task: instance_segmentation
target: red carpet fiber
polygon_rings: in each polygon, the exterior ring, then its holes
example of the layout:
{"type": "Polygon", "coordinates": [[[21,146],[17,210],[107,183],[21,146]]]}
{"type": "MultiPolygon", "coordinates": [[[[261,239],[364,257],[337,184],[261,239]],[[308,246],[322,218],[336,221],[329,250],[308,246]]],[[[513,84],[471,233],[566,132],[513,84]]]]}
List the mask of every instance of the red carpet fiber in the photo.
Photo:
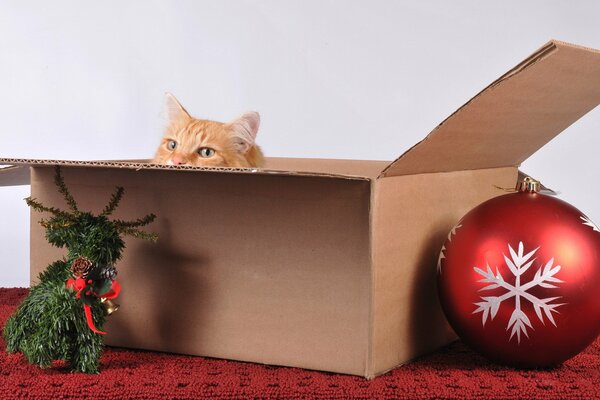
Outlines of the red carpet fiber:
{"type": "MultiPolygon", "coordinates": [[[[329,399],[355,398],[360,399],[522,399],[526,398],[545,399],[600,399],[600,338],[582,353],[558,368],[550,370],[518,370],[491,364],[459,342],[425,357],[371,381],[362,378],[282,367],[275,367],[230,361],[112,348],[106,348],[102,358],[102,372],[98,375],[68,373],[59,368],[44,370],[28,365],[21,354],[6,354],[4,342],[0,339],[0,399],[24,398],[45,399],[73,399],[78,398],[101,399],[197,399],[201,398],[232,399],[242,398],[329,399]]],[[[27,289],[0,289],[0,327],[27,293],[27,289]]]]}

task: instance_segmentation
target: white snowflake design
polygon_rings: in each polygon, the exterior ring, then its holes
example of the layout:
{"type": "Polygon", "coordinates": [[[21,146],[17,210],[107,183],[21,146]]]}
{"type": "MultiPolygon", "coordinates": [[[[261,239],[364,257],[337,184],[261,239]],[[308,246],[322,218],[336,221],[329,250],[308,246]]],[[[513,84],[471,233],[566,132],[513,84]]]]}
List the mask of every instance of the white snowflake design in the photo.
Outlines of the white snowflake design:
{"type": "Polygon", "coordinates": [[[484,326],[489,315],[491,320],[495,317],[503,301],[515,297],[515,308],[510,318],[506,329],[507,331],[512,328],[509,341],[516,335],[519,344],[522,334],[529,338],[527,328],[534,329],[528,316],[521,310],[521,302],[525,300],[531,303],[539,320],[545,325],[543,314],[556,327],[556,323],[552,313],[559,313],[556,308],[566,303],[551,303],[561,296],[540,299],[527,292],[537,286],[545,288],[557,288],[556,284],[564,282],[554,276],[562,269],[560,265],[554,265],[554,257],[549,260],[544,267],[540,267],[531,281],[526,283],[521,283],[521,277],[532,265],[536,258],[532,258],[539,247],[524,255],[524,247],[523,242],[519,242],[517,253],[509,244],[508,247],[511,258],[504,255],[505,263],[515,278],[515,284],[513,285],[505,281],[497,267],[495,275],[488,264],[485,271],[475,266],[473,270],[483,277],[479,282],[490,283],[478,291],[483,291],[501,288],[505,289],[506,293],[500,296],[481,297],[482,302],[474,303],[478,307],[472,314],[482,312],[482,322],[484,326]]]}
{"type": "MultiPolygon", "coordinates": [[[[437,269],[438,273],[441,273],[441,265],[442,259],[446,258],[445,257],[445,254],[446,248],[444,243],[440,252],[438,259],[437,265],[437,269]]],[[[461,227],[462,227],[461,221],[459,221],[450,231],[448,234],[447,241],[450,242],[452,241],[452,236],[456,235],[456,230],[461,227]]]]}
{"type": "Polygon", "coordinates": [[[596,225],[586,216],[580,216],[580,219],[584,221],[583,224],[588,226],[592,228],[594,231],[599,232],[600,232],[600,230],[597,225],[596,225]]]}

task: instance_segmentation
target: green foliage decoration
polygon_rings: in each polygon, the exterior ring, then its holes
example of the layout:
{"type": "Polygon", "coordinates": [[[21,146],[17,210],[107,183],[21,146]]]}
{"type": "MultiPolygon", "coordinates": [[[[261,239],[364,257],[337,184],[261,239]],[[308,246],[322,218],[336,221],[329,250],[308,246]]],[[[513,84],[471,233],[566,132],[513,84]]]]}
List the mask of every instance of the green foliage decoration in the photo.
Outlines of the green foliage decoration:
{"type": "Polygon", "coordinates": [[[60,167],[55,167],[55,184],[69,207],[68,211],[46,206],[31,197],[26,199],[27,204],[36,211],[50,214],[49,219],[41,219],[40,224],[45,228],[47,241],[57,247],[67,247],[66,258],[51,263],[39,276],[39,283],[31,288],[28,296],[7,321],[2,333],[9,352],[22,352],[29,362],[44,368],[51,367],[54,360],[65,360],[72,372],[98,373],[103,344],[103,336],[91,330],[84,314],[84,304],[90,305],[93,323],[101,330],[107,315],[100,298],[111,287],[115,264],[121,257],[125,246],[122,236],[128,235],[153,241],[157,241],[157,235],[138,229],[156,220],[156,215],[150,214],[133,221],[110,220],[109,216],[115,211],[124,193],[124,188],[118,187],[107,205],[99,215],[81,211],[65,183],[60,167]],[[75,278],[71,269],[72,261],[83,257],[91,261],[92,266],[86,279],[94,282],[90,287],[95,295],[77,295],[77,291],[66,285],[67,280],[75,278]]]}

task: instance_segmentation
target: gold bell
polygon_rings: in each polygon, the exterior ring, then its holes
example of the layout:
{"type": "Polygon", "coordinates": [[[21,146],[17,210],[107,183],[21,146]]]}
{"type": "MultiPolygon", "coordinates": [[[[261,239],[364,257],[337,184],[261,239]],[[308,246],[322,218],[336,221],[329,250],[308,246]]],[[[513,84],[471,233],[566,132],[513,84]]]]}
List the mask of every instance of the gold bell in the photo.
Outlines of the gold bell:
{"type": "Polygon", "coordinates": [[[103,303],[106,312],[109,316],[115,312],[119,309],[120,305],[115,303],[110,299],[106,298],[101,298],[101,303],[103,303]]]}

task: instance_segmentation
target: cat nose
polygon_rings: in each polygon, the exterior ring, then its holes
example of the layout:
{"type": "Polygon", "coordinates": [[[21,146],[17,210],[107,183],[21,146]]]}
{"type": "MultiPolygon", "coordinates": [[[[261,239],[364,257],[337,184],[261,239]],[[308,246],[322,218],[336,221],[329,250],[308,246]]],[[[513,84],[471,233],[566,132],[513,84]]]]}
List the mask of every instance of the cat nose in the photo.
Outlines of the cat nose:
{"type": "Polygon", "coordinates": [[[173,156],[171,160],[173,165],[183,165],[187,163],[187,161],[181,157],[179,156],[173,156]]]}

